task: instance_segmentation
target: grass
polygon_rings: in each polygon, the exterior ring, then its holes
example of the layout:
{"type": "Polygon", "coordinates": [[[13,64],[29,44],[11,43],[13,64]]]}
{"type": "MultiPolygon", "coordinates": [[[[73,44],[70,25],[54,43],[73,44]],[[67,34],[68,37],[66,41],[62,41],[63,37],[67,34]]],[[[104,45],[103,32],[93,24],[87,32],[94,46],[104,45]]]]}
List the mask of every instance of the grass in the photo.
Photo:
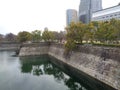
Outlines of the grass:
{"type": "Polygon", "coordinates": [[[80,43],[75,43],[78,45],[85,45],[92,46],[90,45],[95,46],[99,46],[112,47],[119,47],[120,49],[120,44],[112,44],[100,43],[101,42],[97,43],[93,42],[95,43],[89,43],[83,42],[82,44],[80,43]]]}
{"type": "Polygon", "coordinates": [[[111,44],[99,43],[95,43],[91,45],[97,46],[101,46],[112,47],[120,47],[120,44],[111,44]]]}

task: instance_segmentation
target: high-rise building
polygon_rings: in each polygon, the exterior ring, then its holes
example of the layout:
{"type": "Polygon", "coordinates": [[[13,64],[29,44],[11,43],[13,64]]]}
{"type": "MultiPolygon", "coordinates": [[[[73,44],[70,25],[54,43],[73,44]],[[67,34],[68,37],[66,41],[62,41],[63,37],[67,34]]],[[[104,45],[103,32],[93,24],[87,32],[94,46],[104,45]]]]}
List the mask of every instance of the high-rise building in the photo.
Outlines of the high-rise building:
{"type": "Polygon", "coordinates": [[[93,11],[94,12],[102,9],[102,0],[81,0],[79,8],[79,21],[83,22],[84,23],[89,23],[91,20],[93,11]]]}
{"type": "Polygon", "coordinates": [[[77,13],[77,11],[73,9],[68,9],[66,13],[66,21],[67,27],[71,22],[75,22],[75,24],[78,20],[77,13]]]}
{"type": "Polygon", "coordinates": [[[98,11],[93,13],[92,16],[92,21],[108,21],[114,18],[115,19],[119,19],[120,21],[120,5],[115,6],[111,7],[101,10],[98,11]]]}

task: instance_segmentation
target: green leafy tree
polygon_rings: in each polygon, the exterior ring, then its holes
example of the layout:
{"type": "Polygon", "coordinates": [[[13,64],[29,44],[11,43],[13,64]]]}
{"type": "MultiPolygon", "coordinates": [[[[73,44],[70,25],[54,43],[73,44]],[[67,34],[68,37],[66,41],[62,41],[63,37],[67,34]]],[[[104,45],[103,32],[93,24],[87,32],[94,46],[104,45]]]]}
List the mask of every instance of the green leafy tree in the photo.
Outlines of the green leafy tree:
{"type": "Polygon", "coordinates": [[[53,41],[55,36],[54,35],[52,31],[48,31],[48,29],[45,29],[43,33],[42,34],[42,38],[45,42],[49,41],[53,41]]]}
{"type": "Polygon", "coordinates": [[[26,31],[21,31],[23,32],[19,32],[17,36],[18,41],[21,42],[31,41],[32,37],[31,33],[30,33],[26,31]]]}
{"type": "Polygon", "coordinates": [[[72,39],[71,39],[67,40],[67,42],[65,44],[65,49],[66,53],[67,53],[75,49],[76,48],[76,44],[74,40],[72,39]]]}
{"type": "Polygon", "coordinates": [[[88,23],[90,24],[86,25],[86,28],[84,36],[84,40],[88,41],[86,42],[91,41],[91,43],[93,43],[95,32],[95,28],[93,24],[94,23],[88,23]]]}
{"type": "Polygon", "coordinates": [[[113,31],[113,37],[114,35],[113,40],[116,40],[118,42],[120,39],[120,20],[112,19],[110,21],[111,27],[113,31]]]}
{"type": "Polygon", "coordinates": [[[32,37],[33,41],[38,42],[41,40],[41,31],[39,30],[36,30],[32,31],[32,37]]]}
{"type": "Polygon", "coordinates": [[[103,22],[99,24],[100,27],[98,29],[96,33],[96,36],[97,40],[103,42],[107,40],[106,35],[108,31],[108,25],[107,24],[109,23],[105,23],[103,22]]]}
{"type": "Polygon", "coordinates": [[[83,39],[83,38],[85,34],[86,25],[82,23],[78,22],[80,23],[78,23],[74,24],[76,23],[72,23],[67,27],[66,28],[67,32],[66,37],[67,40],[72,39],[76,41],[77,42],[82,43],[83,39]]]}
{"type": "Polygon", "coordinates": [[[86,25],[80,22],[78,23],[73,23],[73,22],[68,26],[66,28],[67,33],[66,36],[67,43],[66,41],[65,47],[67,52],[74,50],[76,47],[76,43],[82,43],[83,42],[83,38],[85,34],[86,25]]]}
{"type": "Polygon", "coordinates": [[[86,28],[86,24],[80,23],[81,22],[77,23],[75,27],[76,27],[75,32],[74,30],[75,34],[75,40],[80,43],[82,43],[84,38],[86,28]]]}
{"type": "Polygon", "coordinates": [[[97,31],[96,34],[96,38],[100,41],[104,43],[107,43],[112,41],[116,39],[116,31],[114,30],[116,30],[113,25],[109,22],[104,22],[100,23],[99,27],[100,26],[97,31]]]}

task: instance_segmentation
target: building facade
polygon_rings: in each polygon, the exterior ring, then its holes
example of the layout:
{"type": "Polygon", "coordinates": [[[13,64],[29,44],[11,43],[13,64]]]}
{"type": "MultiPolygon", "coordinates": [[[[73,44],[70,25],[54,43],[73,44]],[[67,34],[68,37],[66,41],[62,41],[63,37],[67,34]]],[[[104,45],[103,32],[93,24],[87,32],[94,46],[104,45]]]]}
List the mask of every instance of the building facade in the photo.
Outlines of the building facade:
{"type": "Polygon", "coordinates": [[[92,16],[92,21],[108,21],[113,18],[118,19],[120,19],[120,5],[118,5],[113,7],[112,7],[101,10],[93,13],[92,16]]]}
{"type": "Polygon", "coordinates": [[[75,22],[75,24],[78,20],[77,11],[73,9],[68,9],[66,13],[66,19],[67,19],[66,21],[67,27],[71,22],[75,22]]]}
{"type": "Polygon", "coordinates": [[[89,23],[91,20],[93,11],[94,12],[102,9],[102,0],[81,0],[79,8],[79,21],[83,22],[84,23],[89,23]]]}

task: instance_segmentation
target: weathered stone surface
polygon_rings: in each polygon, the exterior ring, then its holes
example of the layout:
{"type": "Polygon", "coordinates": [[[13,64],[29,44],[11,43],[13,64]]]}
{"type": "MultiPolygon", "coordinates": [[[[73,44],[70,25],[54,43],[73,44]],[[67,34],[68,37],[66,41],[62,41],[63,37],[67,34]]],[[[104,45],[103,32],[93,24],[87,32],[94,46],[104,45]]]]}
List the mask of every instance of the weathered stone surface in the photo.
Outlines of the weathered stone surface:
{"type": "Polygon", "coordinates": [[[0,43],[0,51],[9,50],[17,50],[19,48],[20,44],[18,43],[0,43]]]}
{"type": "Polygon", "coordinates": [[[48,47],[44,46],[45,47],[39,47],[41,46],[37,47],[22,47],[20,51],[19,56],[24,56],[37,55],[47,54],[49,50],[48,51],[48,47]]]}
{"type": "Polygon", "coordinates": [[[19,56],[33,55],[48,54],[67,64],[89,75],[115,88],[119,90],[120,90],[120,49],[118,48],[95,47],[91,46],[89,47],[79,46],[79,47],[78,51],[73,51],[71,52],[69,57],[67,58],[65,58],[64,51],[64,47],[62,45],[57,44],[53,44],[40,47],[42,46],[26,47],[26,46],[21,48],[19,56]]]}

